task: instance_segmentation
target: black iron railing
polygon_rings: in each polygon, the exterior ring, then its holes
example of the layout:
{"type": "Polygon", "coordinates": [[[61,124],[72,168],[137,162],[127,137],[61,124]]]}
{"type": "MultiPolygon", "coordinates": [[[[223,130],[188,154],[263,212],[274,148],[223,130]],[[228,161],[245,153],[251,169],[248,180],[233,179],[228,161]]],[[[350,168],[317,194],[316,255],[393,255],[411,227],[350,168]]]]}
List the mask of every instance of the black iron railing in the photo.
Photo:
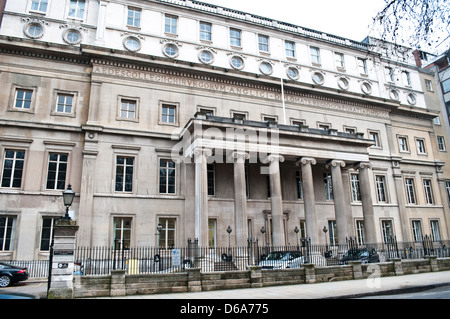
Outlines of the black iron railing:
{"type": "MultiPolygon", "coordinates": [[[[260,266],[264,269],[285,269],[301,267],[306,263],[310,263],[320,266],[342,265],[354,260],[359,260],[363,263],[385,262],[392,258],[407,259],[420,259],[426,256],[450,257],[450,241],[434,241],[430,236],[425,236],[418,242],[398,242],[394,236],[382,243],[368,244],[360,244],[356,238],[347,238],[345,243],[337,245],[313,245],[310,240],[306,238],[298,241],[298,245],[276,247],[260,243],[256,240],[249,240],[246,247],[199,247],[197,240],[188,239],[186,247],[133,247],[122,249],[120,245],[116,245],[109,247],[78,247],[75,251],[75,262],[74,273],[78,275],[109,275],[112,270],[124,270],[129,274],[165,273],[182,272],[189,268],[199,268],[204,272],[245,270],[250,266],[260,266]]],[[[38,261],[7,261],[8,263],[29,268],[30,277],[48,277],[48,259],[38,261]]]]}

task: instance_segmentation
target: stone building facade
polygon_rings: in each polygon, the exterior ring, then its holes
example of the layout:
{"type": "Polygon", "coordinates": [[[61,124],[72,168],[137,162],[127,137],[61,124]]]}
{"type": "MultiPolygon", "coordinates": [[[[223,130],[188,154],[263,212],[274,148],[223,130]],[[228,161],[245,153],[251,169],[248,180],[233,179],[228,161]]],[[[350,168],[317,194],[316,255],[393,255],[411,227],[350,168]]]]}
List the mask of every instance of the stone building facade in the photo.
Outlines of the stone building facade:
{"type": "Polygon", "coordinates": [[[1,170],[0,209],[2,245],[0,259],[46,259],[54,220],[65,214],[60,194],[70,183],[77,196],[70,210],[79,227],[77,242],[81,246],[159,246],[163,248],[186,245],[187,238],[198,238],[201,246],[247,245],[248,237],[278,246],[296,244],[299,237],[310,237],[313,244],[342,243],[349,235],[363,242],[381,242],[394,234],[400,241],[418,241],[423,234],[432,235],[435,240],[449,238],[449,176],[446,169],[447,151],[437,151],[434,118],[440,115],[430,105],[435,97],[423,87],[422,78],[429,76],[415,67],[411,51],[399,51],[395,58],[372,39],[357,42],[278,21],[191,0],[132,1],[74,0],[6,0],[0,31],[0,122],[0,156],[1,170]]]}

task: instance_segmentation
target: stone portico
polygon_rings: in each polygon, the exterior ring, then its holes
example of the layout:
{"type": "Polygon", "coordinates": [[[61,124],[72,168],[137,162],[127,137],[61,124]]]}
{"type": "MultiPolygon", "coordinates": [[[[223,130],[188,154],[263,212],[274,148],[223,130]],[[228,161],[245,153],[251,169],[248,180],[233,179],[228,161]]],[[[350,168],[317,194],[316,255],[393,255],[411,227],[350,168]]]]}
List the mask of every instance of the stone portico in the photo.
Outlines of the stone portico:
{"type": "Polygon", "coordinates": [[[283,217],[292,213],[284,208],[280,163],[286,163],[300,170],[306,236],[315,244],[322,243],[322,225],[318,225],[316,205],[314,171],[320,162],[320,167],[331,171],[337,238],[338,243],[344,243],[347,237],[354,236],[352,222],[350,202],[345,191],[344,179],[348,178],[348,169],[359,171],[362,206],[365,230],[366,242],[376,242],[374,215],[370,190],[369,172],[371,168],[367,149],[374,141],[362,138],[361,134],[341,133],[334,130],[310,129],[304,126],[291,126],[268,122],[256,122],[197,114],[186,126],[182,138],[184,142],[184,160],[194,162],[195,172],[194,186],[195,190],[195,236],[199,241],[199,246],[208,246],[208,188],[207,165],[214,163],[218,165],[225,163],[233,165],[234,225],[235,246],[245,247],[250,236],[247,222],[249,214],[258,212],[250,212],[247,203],[248,196],[246,166],[259,165],[261,175],[267,175],[270,192],[270,210],[258,215],[262,218],[269,216],[271,224],[271,245],[276,246],[288,245],[283,217]]]}

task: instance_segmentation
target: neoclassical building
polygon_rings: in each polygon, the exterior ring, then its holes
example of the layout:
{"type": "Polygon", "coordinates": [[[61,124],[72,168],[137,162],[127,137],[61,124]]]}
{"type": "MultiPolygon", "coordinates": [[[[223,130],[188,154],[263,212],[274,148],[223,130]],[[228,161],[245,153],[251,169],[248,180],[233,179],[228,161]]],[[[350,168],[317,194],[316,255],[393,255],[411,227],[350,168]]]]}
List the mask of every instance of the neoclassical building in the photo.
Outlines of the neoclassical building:
{"type": "Polygon", "coordinates": [[[313,244],[337,244],[352,236],[362,243],[382,242],[392,235],[401,241],[420,241],[425,234],[437,241],[449,239],[450,176],[444,168],[448,158],[447,150],[436,148],[436,119],[439,108],[427,105],[439,101],[425,86],[424,79],[432,81],[434,76],[417,68],[411,50],[388,50],[388,46],[371,38],[358,42],[279,21],[192,0],[62,0],[6,0],[0,27],[0,178],[0,259],[47,259],[54,220],[65,214],[61,193],[70,184],[77,195],[69,212],[79,227],[77,242],[81,246],[157,246],[164,248],[186,245],[188,238],[198,238],[200,246],[246,246],[249,237],[274,246],[296,245],[299,237],[310,237],[313,244]]]}

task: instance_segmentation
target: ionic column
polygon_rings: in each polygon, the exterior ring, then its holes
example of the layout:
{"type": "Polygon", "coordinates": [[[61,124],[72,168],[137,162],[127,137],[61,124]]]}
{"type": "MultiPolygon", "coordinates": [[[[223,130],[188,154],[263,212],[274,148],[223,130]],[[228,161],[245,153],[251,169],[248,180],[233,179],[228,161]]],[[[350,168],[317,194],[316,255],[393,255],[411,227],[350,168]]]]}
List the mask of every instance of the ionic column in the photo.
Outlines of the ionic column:
{"type": "Polygon", "coordinates": [[[360,189],[362,205],[364,219],[364,223],[365,235],[366,243],[376,243],[375,219],[374,218],[373,202],[371,194],[370,182],[369,175],[369,171],[372,167],[371,163],[365,162],[361,162],[356,164],[355,165],[355,169],[359,170],[360,189]]]}
{"type": "Polygon", "coordinates": [[[313,158],[303,157],[298,160],[296,164],[301,166],[302,176],[302,183],[304,199],[304,206],[305,216],[306,230],[307,236],[311,238],[311,243],[316,244],[318,243],[317,225],[315,207],[315,199],[313,179],[312,166],[316,164],[316,160],[313,158]]]}
{"type": "Polygon", "coordinates": [[[247,198],[246,193],[245,170],[245,160],[249,158],[249,154],[245,152],[239,152],[237,151],[232,153],[232,157],[234,161],[234,196],[235,200],[234,204],[235,212],[235,229],[236,247],[246,247],[247,245],[248,234],[247,219],[247,198]]]}
{"type": "Polygon", "coordinates": [[[279,162],[284,162],[284,157],[280,155],[273,154],[268,156],[267,160],[270,162],[269,167],[270,184],[271,196],[271,210],[272,220],[273,246],[285,246],[285,238],[283,222],[283,214],[282,197],[281,188],[280,169],[279,162]]]}
{"type": "Polygon", "coordinates": [[[340,160],[332,160],[327,163],[327,166],[331,168],[332,181],[333,185],[333,190],[335,211],[336,223],[337,240],[339,244],[345,244],[345,240],[348,235],[348,229],[346,212],[344,188],[343,184],[341,168],[345,167],[345,162],[340,160]]]}
{"type": "Polygon", "coordinates": [[[198,148],[194,150],[195,174],[195,238],[198,238],[198,243],[199,247],[208,247],[208,194],[207,171],[207,157],[212,156],[212,149],[207,149],[198,148]]]}

